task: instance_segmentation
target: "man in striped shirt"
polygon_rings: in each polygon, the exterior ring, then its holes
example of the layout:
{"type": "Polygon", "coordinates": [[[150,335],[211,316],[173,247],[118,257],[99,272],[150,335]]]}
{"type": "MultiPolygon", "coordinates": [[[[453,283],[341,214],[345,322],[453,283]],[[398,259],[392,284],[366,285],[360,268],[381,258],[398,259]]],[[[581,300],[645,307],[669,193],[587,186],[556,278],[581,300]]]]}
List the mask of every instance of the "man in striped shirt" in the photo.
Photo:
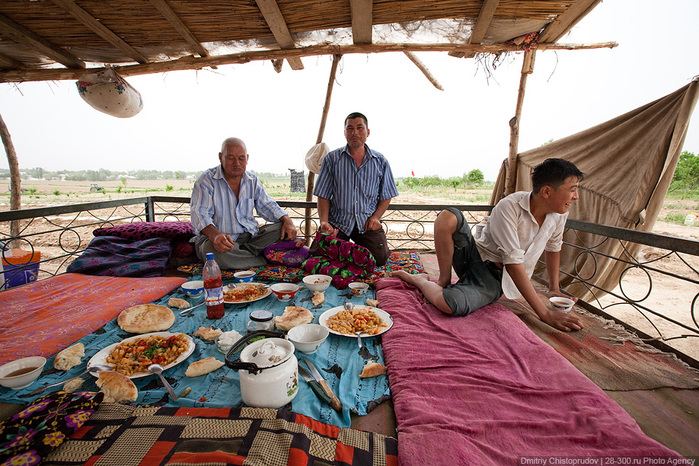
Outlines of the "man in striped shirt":
{"type": "MultiPolygon", "coordinates": [[[[372,253],[378,266],[384,265],[390,253],[380,219],[390,204],[391,198],[396,197],[398,193],[389,163],[381,153],[370,149],[366,142],[370,132],[367,119],[363,114],[354,112],[346,117],[344,132],[347,142],[346,146],[330,152],[323,158],[317,183],[313,192],[317,197],[320,231],[345,240],[351,239],[356,243],[365,247],[372,253]]],[[[311,249],[311,254],[317,254],[317,246],[315,242],[311,249]]]]}
{"type": "Polygon", "coordinates": [[[217,263],[223,269],[244,269],[261,266],[266,263],[262,253],[268,245],[284,240],[294,240],[298,232],[291,219],[266,192],[256,176],[246,170],[249,155],[244,142],[237,138],[228,138],[223,142],[219,158],[221,164],[204,172],[194,184],[190,205],[191,219],[195,232],[195,248],[199,259],[204,260],[207,252],[213,252],[217,263]],[[254,215],[254,210],[269,223],[260,227],[254,215]]]}

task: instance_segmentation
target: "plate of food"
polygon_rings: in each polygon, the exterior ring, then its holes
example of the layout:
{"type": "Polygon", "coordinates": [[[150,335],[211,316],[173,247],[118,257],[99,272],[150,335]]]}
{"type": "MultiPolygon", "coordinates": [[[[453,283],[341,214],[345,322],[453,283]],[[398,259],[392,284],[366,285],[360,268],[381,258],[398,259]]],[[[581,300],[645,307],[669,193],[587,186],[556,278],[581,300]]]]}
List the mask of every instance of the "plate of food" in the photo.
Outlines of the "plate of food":
{"type": "Polygon", "coordinates": [[[389,330],[393,324],[393,319],[387,312],[378,308],[367,306],[356,306],[351,310],[347,310],[341,306],[326,310],[319,318],[319,323],[327,328],[330,332],[340,336],[357,337],[357,331],[361,332],[360,337],[368,337],[380,335],[389,330]]]}
{"type": "Polygon", "coordinates": [[[263,283],[251,282],[249,283],[240,283],[228,285],[223,289],[224,299],[224,303],[229,304],[245,304],[261,300],[269,296],[272,292],[269,286],[263,283]]]}
{"type": "MultiPolygon", "coordinates": [[[[162,365],[165,371],[183,362],[192,354],[196,346],[194,340],[189,336],[181,333],[161,332],[139,335],[125,339],[120,342],[107,346],[94,355],[88,363],[88,367],[97,364],[101,364],[113,367],[113,370],[133,379],[151,375],[147,369],[149,365],[156,363],[162,365]]],[[[97,376],[97,372],[91,374],[97,376]]]]}

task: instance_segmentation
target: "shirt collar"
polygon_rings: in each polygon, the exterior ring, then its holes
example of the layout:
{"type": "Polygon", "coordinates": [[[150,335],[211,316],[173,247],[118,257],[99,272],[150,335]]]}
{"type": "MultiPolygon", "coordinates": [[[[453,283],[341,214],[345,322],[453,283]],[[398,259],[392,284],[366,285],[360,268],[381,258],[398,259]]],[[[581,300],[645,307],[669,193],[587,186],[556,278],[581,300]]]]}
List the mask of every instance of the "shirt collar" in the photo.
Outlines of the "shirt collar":
{"type": "MultiPolygon", "coordinates": [[[[366,143],[364,144],[365,150],[365,157],[368,156],[371,158],[375,157],[375,156],[372,151],[366,143]]],[[[346,144],[343,149],[343,153],[345,153],[349,156],[351,157],[348,144],[346,144]]]]}
{"type": "MultiPolygon", "coordinates": [[[[223,170],[222,165],[219,164],[216,168],[214,173],[212,177],[215,179],[225,179],[223,170]]],[[[251,174],[246,170],[243,175],[243,179],[248,180],[252,179],[251,178],[251,174]]]]}

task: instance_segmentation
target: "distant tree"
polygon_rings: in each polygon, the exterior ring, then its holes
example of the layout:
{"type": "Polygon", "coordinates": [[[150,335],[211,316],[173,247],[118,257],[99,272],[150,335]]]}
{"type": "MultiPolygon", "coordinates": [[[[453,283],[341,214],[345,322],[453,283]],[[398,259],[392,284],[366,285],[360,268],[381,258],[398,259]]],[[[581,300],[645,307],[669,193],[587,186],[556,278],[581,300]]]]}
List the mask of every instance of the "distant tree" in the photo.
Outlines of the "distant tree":
{"type": "Polygon", "coordinates": [[[674,189],[681,189],[686,192],[689,191],[699,189],[699,157],[694,154],[687,151],[683,151],[680,156],[673,178],[673,182],[672,184],[674,189]]]}
{"type": "Polygon", "coordinates": [[[484,175],[482,171],[478,169],[474,169],[467,173],[466,180],[469,184],[477,186],[483,185],[482,184],[484,180],[484,175]]]}

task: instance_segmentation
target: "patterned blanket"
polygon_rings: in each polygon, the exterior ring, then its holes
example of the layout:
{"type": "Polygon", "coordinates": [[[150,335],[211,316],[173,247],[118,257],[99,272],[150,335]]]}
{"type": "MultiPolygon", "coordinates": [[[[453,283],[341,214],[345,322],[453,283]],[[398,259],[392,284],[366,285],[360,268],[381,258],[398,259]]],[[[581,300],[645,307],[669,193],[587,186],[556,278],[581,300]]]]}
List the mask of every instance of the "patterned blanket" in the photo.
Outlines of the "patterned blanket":
{"type": "Polygon", "coordinates": [[[47,462],[67,465],[90,464],[213,464],[263,464],[269,466],[320,464],[351,465],[356,464],[397,465],[397,439],[376,434],[324,424],[302,415],[287,411],[251,408],[215,408],[137,407],[103,403],[85,424],[67,441],[46,458],[47,462]]]}

